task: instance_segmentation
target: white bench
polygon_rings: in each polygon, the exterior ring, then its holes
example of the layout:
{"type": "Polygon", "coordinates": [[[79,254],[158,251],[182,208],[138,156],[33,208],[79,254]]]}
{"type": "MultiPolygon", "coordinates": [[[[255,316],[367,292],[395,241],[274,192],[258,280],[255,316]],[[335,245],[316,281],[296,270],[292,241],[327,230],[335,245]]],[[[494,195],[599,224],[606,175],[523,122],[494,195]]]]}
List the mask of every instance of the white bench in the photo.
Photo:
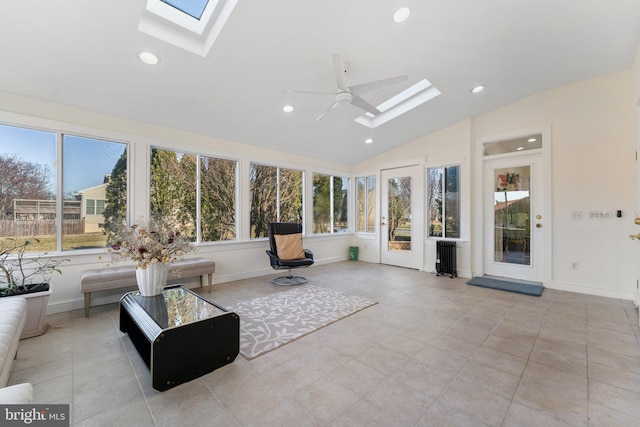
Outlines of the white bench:
{"type": "MultiPolygon", "coordinates": [[[[86,271],[81,274],[81,290],[84,295],[85,303],[85,315],[88,319],[91,305],[91,293],[94,292],[125,288],[131,288],[135,286],[136,280],[136,273],[133,265],[127,265],[86,271]]],[[[169,266],[168,279],[195,277],[200,275],[200,287],[204,287],[205,281],[209,288],[209,292],[211,292],[212,277],[215,270],[215,264],[213,260],[202,258],[186,259],[173,262],[169,266]]]]}
{"type": "Polygon", "coordinates": [[[32,400],[33,391],[30,383],[12,385],[7,387],[8,380],[15,362],[18,350],[20,337],[22,333],[26,320],[27,314],[27,304],[25,298],[15,297],[0,298],[0,404],[30,404],[32,400]]]}

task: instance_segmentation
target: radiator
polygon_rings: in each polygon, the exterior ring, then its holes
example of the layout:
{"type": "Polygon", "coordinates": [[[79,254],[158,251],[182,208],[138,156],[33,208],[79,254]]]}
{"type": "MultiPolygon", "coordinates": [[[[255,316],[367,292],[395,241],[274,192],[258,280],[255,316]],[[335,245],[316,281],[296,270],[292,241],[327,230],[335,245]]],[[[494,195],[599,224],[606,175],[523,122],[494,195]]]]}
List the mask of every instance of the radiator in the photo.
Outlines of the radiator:
{"type": "Polygon", "coordinates": [[[436,271],[438,276],[443,275],[447,275],[452,278],[457,277],[456,246],[456,241],[450,241],[438,240],[436,247],[437,251],[436,258],[436,271]]]}

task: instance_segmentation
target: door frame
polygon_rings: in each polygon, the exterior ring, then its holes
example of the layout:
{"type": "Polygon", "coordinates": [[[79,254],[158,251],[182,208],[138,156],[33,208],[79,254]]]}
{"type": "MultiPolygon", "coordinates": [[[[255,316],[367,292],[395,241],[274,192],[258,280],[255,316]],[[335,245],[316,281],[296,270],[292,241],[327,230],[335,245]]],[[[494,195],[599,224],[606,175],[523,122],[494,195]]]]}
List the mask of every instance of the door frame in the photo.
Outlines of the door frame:
{"type": "MultiPolygon", "coordinates": [[[[545,218],[543,230],[544,245],[543,256],[543,284],[546,286],[551,284],[553,267],[553,249],[552,185],[551,152],[552,154],[551,125],[476,138],[475,150],[474,197],[473,207],[475,212],[473,224],[473,263],[472,268],[473,276],[481,276],[485,274],[484,268],[485,250],[485,221],[493,221],[493,218],[485,218],[484,211],[484,186],[485,158],[483,154],[483,144],[487,143],[513,139],[532,134],[542,134],[542,146],[541,150],[543,170],[543,218],[545,218]]],[[[523,156],[529,154],[525,151],[497,156],[491,156],[491,159],[523,156]]]]}
{"type": "Polygon", "coordinates": [[[378,200],[376,217],[377,221],[376,228],[378,232],[378,263],[382,263],[382,250],[383,240],[381,223],[383,210],[382,201],[382,177],[383,171],[394,169],[399,169],[417,166],[419,176],[412,189],[412,193],[416,193],[413,199],[413,204],[419,212],[411,212],[419,225],[415,231],[415,242],[412,242],[412,246],[416,251],[416,256],[419,260],[418,265],[410,268],[415,268],[419,271],[425,271],[424,252],[425,241],[424,228],[425,217],[424,212],[424,193],[425,189],[424,176],[424,170],[426,162],[426,156],[418,156],[411,158],[389,162],[379,165],[376,178],[377,180],[377,194],[378,200]]]}

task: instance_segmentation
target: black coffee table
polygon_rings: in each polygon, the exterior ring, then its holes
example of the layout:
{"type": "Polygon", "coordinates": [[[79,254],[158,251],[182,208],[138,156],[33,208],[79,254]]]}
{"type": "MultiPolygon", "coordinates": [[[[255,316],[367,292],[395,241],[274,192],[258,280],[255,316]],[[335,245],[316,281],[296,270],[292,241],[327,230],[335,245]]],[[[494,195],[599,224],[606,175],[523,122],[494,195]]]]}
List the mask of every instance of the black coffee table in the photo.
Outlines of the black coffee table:
{"type": "Polygon", "coordinates": [[[150,370],[153,389],[164,391],[183,383],[197,378],[234,361],[239,353],[239,316],[203,298],[181,285],[166,287],[161,295],[153,297],[142,297],[138,291],[126,293],[120,300],[120,330],[127,334],[150,370]]]}

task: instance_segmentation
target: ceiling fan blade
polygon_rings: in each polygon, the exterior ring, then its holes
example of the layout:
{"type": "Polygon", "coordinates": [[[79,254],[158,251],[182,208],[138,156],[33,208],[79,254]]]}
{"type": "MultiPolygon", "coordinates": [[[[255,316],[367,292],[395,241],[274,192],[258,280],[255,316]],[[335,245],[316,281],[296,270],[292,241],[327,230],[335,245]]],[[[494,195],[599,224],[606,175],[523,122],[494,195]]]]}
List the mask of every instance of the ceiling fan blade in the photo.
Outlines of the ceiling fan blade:
{"type": "Polygon", "coordinates": [[[316,120],[318,120],[318,121],[322,119],[334,108],[339,105],[337,101],[336,101],[325,110],[322,112],[320,116],[318,116],[316,120]]]}
{"type": "Polygon", "coordinates": [[[362,98],[358,96],[353,96],[352,101],[351,99],[351,104],[356,106],[374,115],[380,114],[381,112],[374,106],[362,98]]]}
{"type": "Polygon", "coordinates": [[[334,92],[326,92],[308,91],[288,90],[284,91],[287,93],[303,94],[322,95],[331,95],[335,96],[336,93],[334,92]]]}
{"type": "Polygon", "coordinates": [[[353,95],[360,95],[372,91],[408,80],[408,74],[402,74],[395,76],[386,78],[356,85],[350,87],[349,89],[353,95]]]}
{"type": "Polygon", "coordinates": [[[333,54],[334,72],[338,89],[347,90],[347,86],[346,69],[343,61],[341,55],[337,54],[333,54]]]}

